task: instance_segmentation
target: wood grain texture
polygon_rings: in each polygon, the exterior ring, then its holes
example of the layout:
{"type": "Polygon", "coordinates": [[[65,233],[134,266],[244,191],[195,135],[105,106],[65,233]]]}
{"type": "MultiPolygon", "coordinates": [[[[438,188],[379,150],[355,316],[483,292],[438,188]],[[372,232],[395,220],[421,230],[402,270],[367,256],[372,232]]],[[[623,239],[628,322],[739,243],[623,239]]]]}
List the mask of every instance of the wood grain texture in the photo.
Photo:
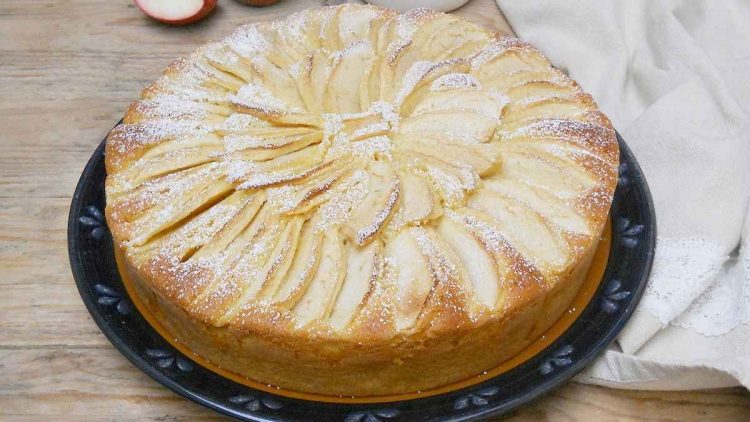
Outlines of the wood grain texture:
{"type": "MultiPolygon", "coordinates": [[[[27,421],[170,421],[227,420],[174,394],[135,368],[109,344],[88,316],[71,277],[66,250],[66,221],[69,204],[77,179],[91,152],[146,84],[157,77],[163,67],[206,41],[223,37],[239,24],[282,17],[291,11],[323,4],[321,0],[285,0],[270,8],[249,8],[229,0],[222,0],[216,12],[202,23],[182,28],[167,27],[146,19],[129,0],[2,0],[0,8],[0,218],[0,420],[27,421]]],[[[571,383],[551,395],[515,413],[510,421],[731,421],[750,420],[750,396],[742,389],[690,392],[627,392],[571,383]]],[[[510,31],[493,0],[474,0],[456,13],[486,26],[510,31]]]]}

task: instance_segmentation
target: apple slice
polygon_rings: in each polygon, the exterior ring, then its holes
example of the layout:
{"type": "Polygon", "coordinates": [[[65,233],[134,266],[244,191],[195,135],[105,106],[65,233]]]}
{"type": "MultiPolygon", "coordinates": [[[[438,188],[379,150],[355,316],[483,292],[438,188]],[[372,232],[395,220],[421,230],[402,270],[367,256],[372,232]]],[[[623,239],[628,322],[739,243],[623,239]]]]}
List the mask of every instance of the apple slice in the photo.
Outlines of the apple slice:
{"type": "Polygon", "coordinates": [[[338,231],[331,231],[325,235],[321,248],[321,258],[316,272],[309,284],[309,286],[294,307],[293,311],[297,317],[297,326],[303,326],[315,320],[327,318],[332,309],[333,303],[340,289],[346,274],[346,251],[338,231]]]}
{"type": "MultiPolygon", "coordinates": [[[[433,91],[428,93],[412,112],[412,116],[416,116],[427,113],[446,111],[463,111],[476,113],[494,120],[499,119],[502,110],[505,104],[494,96],[476,89],[468,88],[461,89],[449,89],[442,91],[433,91]]],[[[446,76],[461,75],[465,74],[450,74],[446,76]]],[[[440,82],[446,80],[442,78],[435,82],[440,82]]],[[[462,76],[455,76],[458,79],[462,76]]]]}
{"type": "Polygon", "coordinates": [[[482,52],[472,59],[472,74],[477,77],[480,81],[489,81],[493,79],[503,79],[497,77],[504,74],[510,74],[521,71],[531,71],[536,72],[542,69],[551,69],[551,67],[544,57],[527,44],[514,38],[507,37],[489,45],[482,52]]]}
{"type": "Polygon", "coordinates": [[[531,122],[546,119],[567,119],[579,121],[586,121],[587,116],[585,112],[593,108],[584,99],[577,96],[572,98],[548,98],[526,103],[513,103],[504,109],[501,122],[501,129],[504,131],[512,131],[528,124],[531,122]]]}
{"type": "Polygon", "coordinates": [[[392,81],[402,80],[412,66],[420,61],[439,62],[459,58],[464,58],[472,55],[490,41],[486,32],[475,25],[462,22],[453,16],[433,13],[419,18],[421,24],[409,43],[405,44],[398,50],[392,52],[388,65],[392,81]],[[444,37],[447,32],[450,36],[444,37]]]}
{"type": "Polygon", "coordinates": [[[431,183],[435,192],[443,201],[444,205],[451,207],[463,203],[466,193],[473,190],[476,186],[479,179],[475,171],[466,164],[458,162],[448,162],[413,151],[402,149],[398,155],[398,159],[402,166],[416,170],[418,174],[425,176],[431,183]]]}
{"type": "Polygon", "coordinates": [[[500,281],[497,267],[491,253],[478,239],[465,228],[463,224],[451,218],[442,217],[437,227],[438,232],[461,261],[470,281],[470,290],[473,294],[474,300],[489,308],[494,308],[498,302],[500,295],[499,287],[500,281]]]}
{"type": "Polygon", "coordinates": [[[474,169],[478,174],[484,176],[492,173],[500,167],[500,152],[496,145],[492,144],[479,144],[469,145],[453,142],[447,139],[431,138],[402,137],[401,150],[418,153],[418,154],[452,164],[458,163],[467,165],[474,169]]]}
{"type": "Polygon", "coordinates": [[[533,154],[508,151],[503,153],[502,174],[492,175],[492,179],[510,178],[542,189],[559,198],[567,199],[577,196],[595,186],[595,180],[580,170],[576,171],[571,167],[565,167],[533,154]]]}
{"type": "Polygon", "coordinates": [[[266,142],[263,140],[254,144],[255,139],[249,139],[225,138],[225,142],[235,147],[243,142],[245,147],[239,150],[235,155],[244,160],[257,161],[261,161],[273,159],[295,152],[322,141],[322,133],[318,132],[314,132],[297,138],[276,139],[277,142],[266,142]]]}
{"type": "Polygon", "coordinates": [[[595,187],[599,180],[599,177],[588,170],[586,164],[586,160],[601,160],[596,155],[581,151],[569,152],[557,145],[551,145],[543,146],[539,143],[532,143],[528,142],[522,147],[518,144],[513,144],[508,148],[504,149],[503,153],[507,152],[520,153],[538,157],[539,159],[557,166],[576,180],[578,180],[589,189],[595,187]]]}
{"type": "Polygon", "coordinates": [[[549,82],[558,84],[562,83],[564,76],[560,71],[554,70],[534,71],[527,70],[513,71],[496,75],[487,76],[488,79],[480,79],[477,74],[476,70],[472,70],[471,75],[477,77],[485,90],[495,90],[504,92],[515,87],[515,86],[530,82],[549,82]]]}
{"type": "Polygon", "coordinates": [[[200,213],[193,219],[183,225],[173,232],[165,234],[161,239],[149,246],[169,251],[182,262],[186,261],[205,245],[206,243],[234,221],[242,217],[243,210],[259,196],[245,191],[236,191],[222,201],[200,213]]]}
{"type": "Polygon", "coordinates": [[[232,188],[231,183],[219,180],[199,184],[194,188],[187,191],[175,198],[171,202],[161,201],[158,205],[144,213],[139,219],[134,221],[131,240],[133,245],[140,246],[146,244],[157,234],[173,227],[179,227],[182,221],[194,212],[211,205],[229,195],[232,188]]]}
{"type": "Polygon", "coordinates": [[[389,242],[385,250],[387,270],[393,274],[397,289],[396,308],[396,324],[400,330],[407,329],[413,327],[434,284],[433,275],[426,259],[412,233],[425,231],[420,228],[414,228],[410,230],[404,230],[389,242]]]}
{"type": "Polygon", "coordinates": [[[379,87],[379,98],[391,102],[393,90],[415,62],[423,59],[420,54],[421,49],[411,42],[417,27],[434,17],[437,13],[424,9],[415,9],[389,20],[387,24],[380,27],[377,39],[377,55],[382,59],[379,64],[379,71],[373,72],[374,79],[372,83],[379,87]]]}
{"type": "MultiPolygon", "coordinates": [[[[264,55],[257,55],[251,58],[250,62],[259,79],[257,82],[261,85],[288,107],[287,111],[300,112],[304,109],[304,102],[299,94],[296,83],[293,76],[288,73],[287,69],[293,63],[286,63],[287,59],[275,57],[272,49],[271,53],[264,55]]],[[[277,55],[282,54],[277,51],[277,55]]]]}
{"type": "Polygon", "coordinates": [[[399,91],[397,101],[400,105],[400,112],[402,116],[406,116],[410,115],[415,106],[421,102],[423,98],[431,92],[432,84],[438,79],[446,75],[454,73],[467,73],[471,69],[468,60],[460,59],[456,59],[436,63],[424,74],[421,77],[418,81],[413,81],[413,86],[409,87],[404,85],[399,87],[399,91]]]}
{"type": "Polygon", "coordinates": [[[326,112],[343,113],[355,113],[361,111],[361,90],[362,86],[369,76],[369,72],[372,65],[372,47],[368,41],[359,41],[349,45],[334,59],[328,84],[323,100],[323,108],[326,112]]]}
{"type": "Polygon", "coordinates": [[[301,232],[293,261],[287,273],[273,291],[269,289],[263,292],[265,299],[277,305],[288,309],[292,307],[306,290],[317,271],[321,255],[321,245],[324,234],[319,230],[315,217],[305,223],[301,232]]]}
{"type": "Polygon", "coordinates": [[[383,20],[381,9],[371,6],[363,6],[348,4],[342,4],[338,16],[338,32],[340,44],[345,46],[361,40],[373,40],[374,37],[372,33],[373,21],[383,20]]]}
{"type": "Polygon", "coordinates": [[[420,176],[407,173],[399,175],[401,183],[401,202],[400,207],[401,217],[405,223],[424,221],[439,212],[440,205],[431,191],[428,181],[420,176]]]}
{"type": "Polygon", "coordinates": [[[478,113],[452,110],[450,111],[431,112],[410,117],[402,121],[399,129],[400,133],[418,136],[431,136],[446,137],[468,143],[483,143],[489,141],[496,129],[498,122],[497,118],[490,118],[478,113]]]}
{"type": "Polygon", "coordinates": [[[214,146],[201,146],[203,147],[189,148],[175,152],[168,152],[155,157],[142,158],[132,165],[120,173],[122,180],[127,180],[131,186],[138,186],[148,181],[164,175],[201,165],[215,160],[215,157],[222,152],[220,147],[214,146]]]}
{"type": "Polygon", "coordinates": [[[559,271],[565,268],[570,257],[566,242],[555,227],[550,227],[545,219],[536,212],[519,202],[487,189],[480,189],[468,200],[468,206],[490,216],[494,221],[494,225],[497,229],[513,246],[517,250],[538,268],[559,271]]]}
{"type": "Polygon", "coordinates": [[[590,234],[590,229],[584,217],[575,210],[575,208],[569,205],[563,200],[535,186],[526,184],[522,182],[507,178],[492,180],[486,180],[483,186],[488,189],[506,196],[514,198],[520,201],[538,213],[548,221],[554,224],[567,232],[586,236],[590,234]]]}
{"type": "Polygon", "coordinates": [[[117,189],[110,202],[112,212],[116,212],[127,222],[133,221],[149,210],[156,206],[161,205],[163,201],[170,201],[193,191],[202,189],[211,183],[216,165],[215,163],[208,163],[155,178],[134,188],[128,180],[107,180],[107,186],[117,189]]]}
{"type": "Polygon", "coordinates": [[[160,22],[173,25],[186,25],[201,20],[212,12],[217,4],[217,0],[134,0],[136,6],[146,15],[160,22]]]}
{"type": "Polygon", "coordinates": [[[382,244],[379,240],[375,241],[363,247],[359,247],[350,242],[345,242],[345,276],[342,284],[330,313],[329,323],[337,332],[345,329],[356,316],[358,312],[364,305],[374,288],[376,281],[380,277],[382,269],[382,244]]]}
{"type": "MultiPolygon", "coordinates": [[[[255,189],[263,187],[302,180],[331,165],[331,161],[321,162],[324,149],[318,144],[264,161],[253,162],[243,161],[236,162],[230,161],[226,169],[228,178],[233,181],[242,181],[237,189],[255,189]]],[[[250,159],[246,155],[244,159],[250,159]]]]}
{"type": "Polygon", "coordinates": [[[224,42],[213,42],[202,48],[202,52],[206,60],[214,67],[222,71],[230,74],[238,78],[247,83],[255,81],[255,74],[250,68],[243,63],[243,59],[232,49],[228,43],[224,42]]]}
{"type": "Polygon", "coordinates": [[[292,75],[296,83],[299,95],[303,102],[305,107],[304,108],[310,112],[316,113],[321,110],[315,100],[312,84],[313,52],[307,56],[291,66],[289,70],[290,75],[292,75]]]}
{"type": "Polygon", "coordinates": [[[543,99],[555,97],[560,97],[565,98],[577,94],[581,92],[580,88],[572,83],[558,83],[546,81],[529,81],[509,88],[505,93],[511,102],[520,102],[531,98],[536,99],[543,99]]]}
{"type": "Polygon", "coordinates": [[[310,56],[309,85],[305,88],[311,91],[307,95],[312,101],[312,106],[307,109],[318,113],[323,107],[324,98],[331,73],[332,65],[333,65],[331,55],[327,54],[321,50],[315,50],[310,56]]]}
{"type": "Polygon", "coordinates": [[[370,242],[385,226],[394,210],[400,195],[400,189],[399,180],[393,168],[389,163],[382,161],[373,161],[369,167],[368,192],[360,204],[353,210],[352,214],[344,227],[346,234],[353,239],[356,244],[361,246],[370,242]]]}
{"type": "Polygon", "coordinates": [[[286,225],[283,230],[270,256],[270,259],[266,262],[257,279],[262,281],[258,295],[265,298],[270,297],[278,288],[281,283],[284,279],[293,263],[293,259],[297,250],[304,221],[304,217],[294,216],[286,221],[286,225]]]}
{"type": "Polygon", "coordinates": [[[267,207],[262,207],[265,201],[265,194],[261,192],[253,195],[251,200],[244,204],[238,215],[229,222],[219,231],[213,236],[207,239],[200,249],[195,252],[191,258],[194,260],[207,259],[225,251],[230,245],[237,244],[243,244],[250,241],[257,229],[253,226],[251,231],[250,228],[251,221],[257,226],[258,222],[264,221],[264,218],[267,213],[267,207]]]}
{"type": "Polygon", "coordinates": [[[288,215],[293,214],[302,214],[309,211],[325,199],[321,197],[332,190],[337,183],[347,176],[351,169],[351,162],[345,157],[335,162],[329,167],[311,176],[309,180],[300,183],[299,188],[290,198],[285,198],[284,202],[280,208],[288,215]]]}
{"type": "MultiPolygon", "coordinates": [[[[226,136],[242,136],[252,138],[268,140],[272,139],[294,137],[305,135],[316,129],[305,127],[280,127],[272,126],[268,123],[243,114],[236,114],[233,116],[245,116],[249,117],[248,122],[233,122],[228,129],[224,129],[220,132],[226,136]],[[233,127],[234,123],[238,123],[237,127],[233,127]]],[[[233,151],[241,148],[232,148],[233,151]]]]}
{"type": "Polygon", "coordinates": [[[275,45],[288,52],[289,56],[300,59],[308,56],[314,51],[321,48],[319,37],[320,24],[317,14],[312,14],[305,11],[301,11],[290,14],[282,21],[277,24],[271,24],[270,26],[274,35],[275,45]]]}
{"type": "Polygon", "coordinates": [[[266,225],[273,220],[277,220],[274,216],[269,216],[268,207],[264,207],[248,226],[233,240],[224,253],[210,256],[207,262],[212,262],[217,259],[227,262],[222,266],[227,269],[222,272],[220,277],[216,277],[210,286],[197,298],[193,302],[194,307],[216,326],[221,326],[232,320],[248,297],[254,297],[261,284],[265,280],[247,275],[257,275],[269,257],[277,240],[278,222],[274,221],[271,226],[266,225]]]}
{"type": "Polygon", "coordinates": [[[449,14],[435,14],[432,19],[425,21],[419,28],[412,40],[413,45],[420,46],[418,53],[422,60],[440,61],[458,57],[470,56],[478,50],[486,46],[491,40],[486,31],[476,25],[449,14]]]}
{"type": "Polygon", "coordinates": [[[340,51],[344,46],[340,44],[338,35],[339,21],[338,16],[342,9],[338,7],[331,7],[329,8],[322,8],[319,12],[318,19],[320,23],[320,28],[318,32],[322,49],[331,52],[340,51]]]}

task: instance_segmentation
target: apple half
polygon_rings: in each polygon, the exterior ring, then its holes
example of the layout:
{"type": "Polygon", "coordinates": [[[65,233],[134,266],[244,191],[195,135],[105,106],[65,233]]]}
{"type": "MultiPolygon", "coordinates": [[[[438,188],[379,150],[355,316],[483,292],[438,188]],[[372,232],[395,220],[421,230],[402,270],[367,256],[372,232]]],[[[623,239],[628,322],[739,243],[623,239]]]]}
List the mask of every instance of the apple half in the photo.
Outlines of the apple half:
{"type": "Polygon", "coordinates": [[[213,11],[217,4],[217,0],[133,0],[137,7],[145,14],[151,18],[160,22],[173,25],[186,25],[200,20],[207,16],[213,11]]]}

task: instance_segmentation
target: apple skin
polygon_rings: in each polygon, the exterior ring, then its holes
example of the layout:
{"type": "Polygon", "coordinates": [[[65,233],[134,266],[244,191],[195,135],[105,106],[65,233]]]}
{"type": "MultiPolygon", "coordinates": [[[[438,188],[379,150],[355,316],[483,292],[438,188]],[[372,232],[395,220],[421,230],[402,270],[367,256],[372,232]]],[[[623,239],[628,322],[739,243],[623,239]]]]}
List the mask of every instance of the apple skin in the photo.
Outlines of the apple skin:
{"type": "Polygon", "coordinates": [[[199,21],[207,16],[215,9],[218,0],[204,0],[201,8],[193,15],[180,19],[167,19],[155,16],[148,11],[148,6],[143,5],[149,1],[147,0],[134,0],[135,5],[148,17],[162,23],[178,26],[190,24],[199,21]]]}

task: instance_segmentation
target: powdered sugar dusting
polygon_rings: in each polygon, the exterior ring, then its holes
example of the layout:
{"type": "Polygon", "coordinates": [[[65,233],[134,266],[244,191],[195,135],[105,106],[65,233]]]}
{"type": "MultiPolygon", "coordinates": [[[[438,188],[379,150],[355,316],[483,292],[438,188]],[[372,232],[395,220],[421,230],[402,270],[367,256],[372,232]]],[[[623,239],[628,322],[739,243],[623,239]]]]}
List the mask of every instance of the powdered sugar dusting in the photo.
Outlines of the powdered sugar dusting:
{"type": "Polygon", "coordinates": [[[509,50],[519,50],[526,49],[536,51],[534,48],[527,43],[514,37],[502,37],[486,47],[471,60],[472,69],[477,69],[482,65],[494,59],[509,50]]]}
{"type": "Polygon", "coordinates": [[[207,106],[203,103],[195,102],[176,95],[160,95],[146,100],[142,100],[135,103],[135,110],[143,116],[154,119],[175,120],[189,119],[194,120],[204,119],[208,115],[207,106]]]}
{"type": "Polygon", "coordinates": [[[222,43],[213,43],[205,47],[203,53],[206,58],[215,65],[222,68],[227,69],[235,68],[239,65],[240,61],[239,57],[231,51],[226,51],[226,45],[222,43]]]}
{"type": "Polygon", "coordinates": [[[359,142],[351,143],[352,147],[351,150],[356,156],[370,158],[374,158],[377,153],[381,157],[391,158],[391,151],[395,148],[389,136],[377,136],[375,137],[371,137],[359,142]]]}
{"type": "Polygon", "coordinates": [[[357,244],[363,244],[377,232],[392,213],[400,196],[400,187],[398,179],[395,179],[395,183],[391,190],[385,205],[383,208],[376,213],[372,222],[358,231],[355,238],[357,244]]]}
{"type": "Polygon", "coordinates": [[[215,205],[199,215],[194,219],[187,223],[177,231],[171,234],[165,241],[160,253],[165,254],[173,254],[175,250],[201,247],[214,237],[215,234],[236,216],[237,212],[252,198],[248,198],[247,200],[230,203],[223,202],[215,205]]]}
{"type": "MultiPolygon", "coordinates": [[[[517,130],[504,130],[498,119],[507,104],[523,109],[525,103],[549,97],[518,99],[518,90],[505,94],[518,81],[567,79],[549,68],[530,45],[511,37],[498,39],[470,58],[442,60],[447,53],[419,44],[424,40],[440,44],[441,31],[460,38],[460,31],[442,31],[440,26],[421,26],[438,14],[421,8],[394,17],[375,8],[352,6],[297,13],[273,24],[244,25],[223,41],[207,45],[188,58],[174,63],[131,109],[130,123],[118,126],[109,138],[110,149],[121,162],[111,176],[110,217],[121,223],[126,248],[166,260],[173,296],[190,304],[203,317],[225,324],[244,318],[293,324],[294,314],[269,302],[259,306],[261,288],[270,276],[280,286],[294,287],[294,280],[283,279],[290,260],[301,259],[289,230],[312,227],[316,234],[337,231],[346,247],[382,247],[408,229],[441,291],[427,300],[445,308],[447,315],[463,314],[464,299],[452,296],[461,291],[462,263],[456,259],[434,228],[440,218],[454,219],[480,240],[487,250],[510,263],[514,282],[540,281],[542,276],[481,213],[464,207],[486,178],[502,176],[503,164],[494,162],[524,153],[546,157],[551,167],[573,166],[599,180],[565,204],[591,219],[606,214],[617,151],[614,134],[600,114],[581,115],[590,122],[531,116],[517,130]],[[379,64],[359,84],[359,96],[345,99],[349,113],[331,113],[332,83],[347,83],[347,71],[324,76],[338,65],[343,69],[359,61],[379,64]],[[494,76],[474,71],[510,51],[509,71],[494,76]],[[402,214],[407,200],[434,202],[408,221],[402,214]],[[481,130],[445,116],[453,114],[489,127],[481,130]],[[409,193],[405,178],[417,175],[421,183],[409,193]],[[158,175],[182,164],[195,167],[158,175]],[[478,135],[488,149],[461,149],[478,146],[478,135]],[[185,217],[186,206],[201,212],[185,217]],[[215,238],[230,245],[213,248],[215,238]],[[252,201],[251,207],[254,216],[241,212],[252,201]],[[305,86],[310,79],[323,86],[305,86]],[[523,61],[516,72],[514,59],[523,61]]],[[[373,324],[378,335],[395,331],[395,282],[378,257],[356,324],[373,324]]],[[[297,327],[317,334],[340,335],[322,322],[297,327]]],[[[385,267],[409,264],[392,257],[385,267]]],[[[477,40],[473,32],[464,40],[468,48],[477,40]]]]}
{"type": "Polygon", "coordinates": [[[110,142],[119,153],[127,153],[133,146],[133,144],[142,145],[153,144],[183,136],[199,136],[210,132],[212,128],[200,121],[190,120],[157,119],[131,124],[122,124],[117,126],[110,135],[110,142]]]}
{"type": "Polygon", "coordinates": [[[372,104],[370,110],[380,115],[383,121],[388,124],[392,131],[398,129],[400,117],[395,111],[393,106],[385,102],[380,101],[372,104]]]}
{"type": "Polygon", "coordinates": [[[233,152],[242,150],[250,148],[254,148],[270,146],[267,140],[262,138],[250,136],[224,136],[224,142],[225,148],[227,152],[233,152]]]}
{"type": "Polygon", "coordinates": [[[474,190],[480,178],[473,169],[467,166],[457,163],[453,173],[449,173],[444,165],[431,165],[422,159],[416,164],[414,164],[415,172],[423,175],[432,182],[433,186],[444,200],[447,205],[453,206],[464,203],[467,193],[474,190]]]}
{"type": "Polygon", "coordinates": [[[277,186],[266,189],[267,206],[279,212],[287,212],[293,208],[295,204],[294,199],[297,195],[299,191],[299,187],[292,185],[284,185],[282,186],[277,186]]]}
{"type": "Polygon", "coordinates": [[[435,64],[429,61],[418,61],[409,68],[400,82],[400,88],[394,100],[394,104],[401,105],[406,98],[425,77],[428,73],[436,68],[435,64]]]}
{"type": "Polygon", "coordinates": [[[617,141],[613,130],[596,124],[574,120],[562,119],[543,119],[534,121],[511,132],[506,135],[507,138],[534,136],[552,136],[569,141],[577,141],[585,145],[589,145],[599,149],[608,147],[617,141]]]}
{"type": "Polygon", "coordinates": [[[460,89],[477,89],[481,87],[480,82],[472,76],[465,73],[450,73],[437,78],[430,87],[430,91],[439,92],[460,89]]]}
{"type": "Polygon", "coordinates": [[[349,217],[355,206],[360,203],[368,191],[366,187],[369,177],[365,171],[357,170],[345,181],[337,186],[332,190],[326,193],[327,199],[320,207],[318,213],[320,217],[318,224],[321,231],[327,231],[343,224],[349,217]]]}
{"type": "Polygon", "coordinates": [[[266,122],[252,115],[243,113],[234,113],[225,120],[219,129],[224,132],[235,133],[241,133],[255,127],[264,126],[269,126],[266,122]]]}
{"type": "Polygon", "coordinates": [[[305,28],[308,22],[309,13],[303,12],[297,12],[289,15],[286,19],[273,22],[272,25],[273,29],[276,30],[280,37],[289,45],[299,45],[305,42],[305,28]]]}
{"type": "Polygon", "coordinates": [[[270,48],[270,44],[265,37],[259,30],[257,25],[246,25],[237,28],[233,34],[224,41],[231,49],[241,56],[246,57],[251,57],[262,53],[270,48]]]}
{"type": "Polygon", "coordinates": [[[544,280],[541,275],[528,258],[523,256],[516,250],[505,236],[493,225],[474,216],[467,214],[450,210],[446,210],[446,216],[468,228],[473,234],[477,236],[485,247],[492,253],[503,260],[509,261],[512,266],[512,273],[515,279],[521,282],[533,281],[539,284],[543,284],[544,280]]]}
{"type": "Polygon", "coordinates": [[[259,109],[270,110],[275,113],[289,109],[278,97],[265,87],[255,83],[251,83],[241,87],[237,93],[228,97],[233,103],[253,108],[257,108],[259,109]]]}
{"type": "Polygon", "coordinates": [[[448,259],[442,251],[429,236],[426,229],[421,227],[414,227],[410,229],[410,233],[414,238],[422,254],[426,257],[432,271],[439,283],[446,284],[457,279],[457,273],[456,264],[448,259]]]}

